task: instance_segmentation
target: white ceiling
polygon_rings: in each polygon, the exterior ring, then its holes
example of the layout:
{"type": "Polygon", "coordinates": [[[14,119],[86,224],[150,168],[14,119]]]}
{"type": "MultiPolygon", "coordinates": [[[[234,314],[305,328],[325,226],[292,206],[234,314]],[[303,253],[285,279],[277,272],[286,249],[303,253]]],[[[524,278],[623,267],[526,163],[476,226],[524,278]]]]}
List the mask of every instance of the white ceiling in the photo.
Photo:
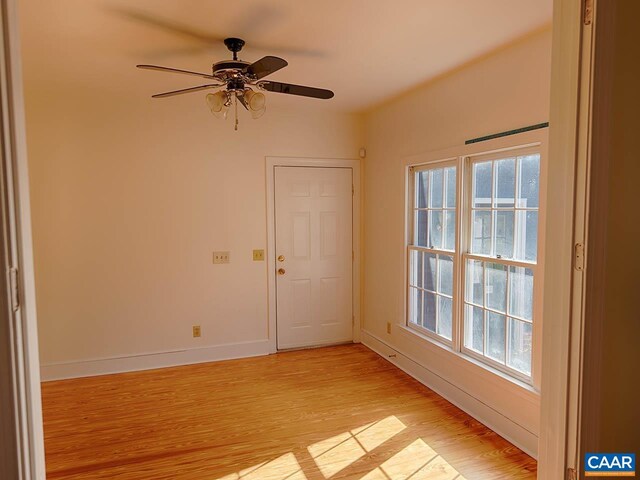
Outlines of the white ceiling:
{"type": "Polygon", "coordinates": [[[548,24],[551,20],[553,0],[230,0],[223,1],[203,0],[23,0],[20,9],[25,75],[31,87],[69,84],[78,89],[134,91],[144,95],[201,84],[198,78],[137,70],[132,67],[138,63],[153,63],[209,73],[212,62],[227,58],[230,54],[221,42],[209,44],[190,35],[178,33],[162,25],[169,24],[213,37],[239,36],[248,43],[240,56],[243,60],[254,61],[265,55],[282,56],[290,64],[269,79],[332,89],[336,95],[330,102],[272,95],[269,101],[287,105],[305,101],[344,111],[362,110],[409,89],[548,24]]]}

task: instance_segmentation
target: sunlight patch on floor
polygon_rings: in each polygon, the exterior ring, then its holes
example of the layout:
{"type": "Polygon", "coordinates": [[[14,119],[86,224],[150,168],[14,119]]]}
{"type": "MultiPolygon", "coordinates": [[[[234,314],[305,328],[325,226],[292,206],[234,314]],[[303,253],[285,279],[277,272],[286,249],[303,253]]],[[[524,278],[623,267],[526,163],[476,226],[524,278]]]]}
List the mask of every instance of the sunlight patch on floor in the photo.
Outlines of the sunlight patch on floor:
{"type": "Polygon", "coordinates": [[[402,450],[387,460],[363,477],[362,480],[439,480],[465,480],[462,476],[436,452],[425,443],[422,439],[418,439],[402,450]]]}
{"type": "MultiPolygon", "coordinates": [[[[307,447],[308,452],[325,479],[329,479],[405,430],[406,426],[393,415],[381,420],[349,431],[316,443],[307,447]]],[[[417,439],[361,477],[361,480],[466,480],[461,475],[421,438],[417,439]]],[[[222,477],[216,480],[307,480],[304,470],[293,451],[277,458],[222,477]]],[[[313,479],[317,476],[317,470],[314,469],[313,479]]]]}
{"type": "Polygon", "coordinates": [[[325,478],[329,478],[353,463],[371,451],[384,443],[406,428],[404,424],[393,415],[384,419],[344,433],[309,446],[307,450],[316,463],[325,478]]]}
{"type": "Polygon", "coordinates": [[[268,462],[264,462],[260,464],[220,478],[217,480],[307,480],[294,454],[288,453],[268,462]]]}

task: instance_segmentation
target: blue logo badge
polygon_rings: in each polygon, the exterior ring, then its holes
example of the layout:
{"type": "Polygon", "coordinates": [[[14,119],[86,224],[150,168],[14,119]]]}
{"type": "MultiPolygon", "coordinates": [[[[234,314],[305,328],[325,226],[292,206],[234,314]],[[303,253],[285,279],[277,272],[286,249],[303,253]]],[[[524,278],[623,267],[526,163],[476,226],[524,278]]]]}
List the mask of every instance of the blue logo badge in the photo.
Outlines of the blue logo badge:
{"type": "Polygon", "coordinates": [[[605,476],[628,477],[635,477],[635,454],[631,453],[587,453],[585,456],[585,476],[605,476]]]}

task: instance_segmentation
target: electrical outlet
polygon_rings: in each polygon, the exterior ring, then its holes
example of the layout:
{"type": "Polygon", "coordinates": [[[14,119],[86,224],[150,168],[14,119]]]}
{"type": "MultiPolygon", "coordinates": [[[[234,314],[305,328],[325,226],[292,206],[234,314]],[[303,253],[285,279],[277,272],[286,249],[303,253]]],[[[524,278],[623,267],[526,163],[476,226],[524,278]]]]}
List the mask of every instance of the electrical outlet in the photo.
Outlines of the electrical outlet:
{"type": "Polygon", "coordinates": [[[261,250],[253,250],[253,261],[264,261],[264,250],[260,249],[261,250]]]}
{"type": "Polygon", "coordinates": [[[196,338],[201,337],[201,327],[200,325],[196,325],[192,327],[193,337],[196,338]]]}
{"type": "Polygon", "coordinates": [[[213,263],[216,264],[223,264],[230,263],[230,252],[228,251],[214,251],[213,254],[213,263]]]}
{"type": "Polygon", "coordinates": [[[387,322],[387,333],[390,334],[391,334],[391,322],[387,322]]]}

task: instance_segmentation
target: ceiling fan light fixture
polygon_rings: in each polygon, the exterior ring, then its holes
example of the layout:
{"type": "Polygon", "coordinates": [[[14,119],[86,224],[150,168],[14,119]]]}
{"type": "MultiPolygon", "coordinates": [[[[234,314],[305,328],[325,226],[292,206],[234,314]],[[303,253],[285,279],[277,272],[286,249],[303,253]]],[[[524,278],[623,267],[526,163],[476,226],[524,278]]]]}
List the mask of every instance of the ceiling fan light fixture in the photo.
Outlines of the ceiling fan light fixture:
{"type": "Polygon", "coordinates": [[[266,109],[266,98],[264,94],[260,92],[255,92],[252,90],[247,88],[244,92],[244,99],[248,109],[250,112],[253,119],[259,118],[265,113],[266,109]]]}
{"type": "Polygon", "coordinates": [[[228,93],[224,91],[220,91],[215,93],[210,93],[206,95],[206,101],[211,111],[216,118],[226,119],[230,104],[230,99],[228,93]]]}

